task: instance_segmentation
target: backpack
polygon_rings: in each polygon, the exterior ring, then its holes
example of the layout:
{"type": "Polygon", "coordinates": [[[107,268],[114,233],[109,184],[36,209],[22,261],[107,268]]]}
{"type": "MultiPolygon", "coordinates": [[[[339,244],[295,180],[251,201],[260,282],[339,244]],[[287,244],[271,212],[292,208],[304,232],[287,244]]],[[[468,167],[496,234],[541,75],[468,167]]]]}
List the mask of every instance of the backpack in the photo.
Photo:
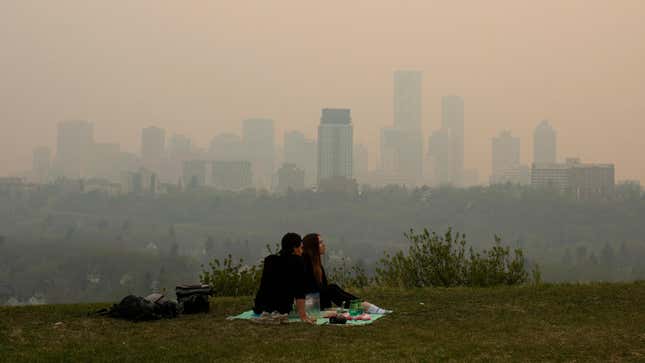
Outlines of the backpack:
{"type": "Polygon", "coordinates": [[[176,292],[177,300],[184,314],[208,313],[210,308],[209,297],[213,295],[214,293],[210,285],[204,284],[199,284],[197,285],[184,285],[176,286],[176,292]]]}
{"type": "Polygon", "coordinates": [[[179,309],[176,303],[162,299],[153,302],[139,296],[129,295],[122,299],[119,303],[115,304],[110,309],[101,309],[96,314],[110,316],[110,317],[123,319],[131,321],[144,321],[155,320],[163,318],[173,318],[178,315],[179,309]]]}

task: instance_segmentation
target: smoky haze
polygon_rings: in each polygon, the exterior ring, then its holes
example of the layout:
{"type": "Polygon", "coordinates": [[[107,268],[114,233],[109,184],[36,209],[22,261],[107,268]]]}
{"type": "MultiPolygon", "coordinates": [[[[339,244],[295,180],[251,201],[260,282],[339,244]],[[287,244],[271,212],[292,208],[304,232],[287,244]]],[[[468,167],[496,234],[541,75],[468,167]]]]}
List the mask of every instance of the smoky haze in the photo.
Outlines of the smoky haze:
{"type": "Polygon", "coordinates": [[[616,178],[645,180],[642,158],[645,100],[645,3],[639,0],[609,1],[338,1],[312,2],[290,1],[216,1],[208,2],[112,1],[108,2],[7,0],[0,3],[0,175],[17,174],[31,168],[32,149],[42,144],[55,150],[57,122],[79,119],[94,123],[95,141],[121,143],[121,149],[139,153],[142,128],[153,125],[190,137],[196,145],[206,148],[214,135],[226,132],[241,133],[241,120],[260,117],[274,119],[277,142],[281,144],[284,131],[298,130],[315,139],[322,107],[351,108],[355,142],[368,146],[371,168],[377,167],[380,129],[393,123],[392,71],[399,69],[422,70],[422,124],[424,144],[431,132],[441,128],[441,96],[453,94],[463,96],[465,107],[465,167],[479,169],[480,180],[486,180],[491,170],[491,139],[505,128],[521,139],[521,163],[532,162],[532,131],[543,118],[549,120],[558,133],[558,157],[577,156],[584,161],[616,164],[616,178]]]}

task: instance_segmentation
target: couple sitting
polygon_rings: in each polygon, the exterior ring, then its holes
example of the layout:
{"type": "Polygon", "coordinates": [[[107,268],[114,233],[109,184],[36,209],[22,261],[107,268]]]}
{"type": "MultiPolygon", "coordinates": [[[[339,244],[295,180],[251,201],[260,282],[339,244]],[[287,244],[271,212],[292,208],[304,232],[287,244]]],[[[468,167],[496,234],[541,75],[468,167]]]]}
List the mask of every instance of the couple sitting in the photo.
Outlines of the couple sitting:
{"type": "MultiPolygon", "coordinates": [[[[301,321],[308,322],[316,321],[305,313],[305,295],[313,293],[318,293],[320,297],[320,309],[330,308],[333,304],[349,308],[350,301],[359,299],[357,297],[345,291],[335,284],[328,284],[325,272],[321,262],[321,257],[326,251],[325,243],[318,234],[309,234],[302,238],[297,233],[286,233],[282,239],[280,252],[276,255],[271,255],[265,258],[263,271],[259,289],[256,295],[253,311],[257,314],[278,312],[280,314],[287,314],[291,312],[295,302],[295,309],[301,321]]],[[[363,302],[362,305],[365,311],[371,314],[382,314],[390,312],[368,302],[363,302]]]]}

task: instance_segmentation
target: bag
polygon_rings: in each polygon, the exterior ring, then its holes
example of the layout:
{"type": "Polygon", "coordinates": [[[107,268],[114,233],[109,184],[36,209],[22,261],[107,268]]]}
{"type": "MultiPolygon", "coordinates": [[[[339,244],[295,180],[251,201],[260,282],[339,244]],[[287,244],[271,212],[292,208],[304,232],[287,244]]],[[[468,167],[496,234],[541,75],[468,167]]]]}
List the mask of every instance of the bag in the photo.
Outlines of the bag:
{"type": "Polygon", "coordinates": [[[178,315],[179,309],[176,303],[167,300],[159,299],[155,302],[149,301],[142,297],[133,295],[128,295],[121,300],[118,304],[114,304],[111,308],[99,310],[96,314],[133,321],[144,321],[155,320],[163,318],[173,318],[178,315]]]}
{"type": "Polygon", "coordinates": [[[177,300],[184,314],[208,313],[210,308],[209,297],[213,295],[214,293],[210,285],[204,284],[199,284],[197,285],[184,285],[176,286],[176,290],[177,300]]]}

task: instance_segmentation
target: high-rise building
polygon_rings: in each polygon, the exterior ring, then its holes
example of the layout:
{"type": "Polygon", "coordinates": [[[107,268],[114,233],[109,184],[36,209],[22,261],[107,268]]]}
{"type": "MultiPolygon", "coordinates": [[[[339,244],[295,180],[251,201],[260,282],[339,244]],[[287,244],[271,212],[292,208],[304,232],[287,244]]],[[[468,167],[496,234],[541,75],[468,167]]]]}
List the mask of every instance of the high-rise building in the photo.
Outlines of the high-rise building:
{"type": "Polygon", "coordinates": [[[33,153],[32,172],[33,180],[38,183],[46,183],[49,179],[50,175],[51,161],[51,151],[49,147],[39,147],[35,149],[34,148],[33,153]]]}
{"type": "Polygon", "coordinates": [[[450,151],[449,182],[455,186],[463,186],[464,158],[464,102],[462,97],[456,96],[444,96],[442,99],[442,126],[450,132],[450,151]]]}
{"type": "Polygon", "coordinates": [[[557,162],[557,136],[556,132],[547,120],[543,120],[534,130],[533,139],[534,145],[533,162],[539,164],[552,164],[557,162]]]}
{"type": "Polygon", "coordinates": [[[568,158],[565,163],[533,163],[531,175],[531,183],[533,186],[571,193],[578,199],[584,199],[607,198],[613,194],[615,186],[615,172],[613,164],[597,164],[581,163],[579,159],[575,158],[568,158]]]}
{"type": "Polygon", "coordinates": [[[91,161],[92,150],[94,143],[94,129],[93,124],[86,121],[70,121],[66,122],[62,122],[58,124],[58,133],[56,163],[57,175],[69,178],[80,178],[88,176],[88,168],[91,161]]]}
{"type": "Polygon", "coordinates": [[[319,185],[322,180],[337,177],[352,179],[353,175],[353,127],[351,121],[351,113],[350,109],[322,109],[321,121],[318,130],[318,167],[317,180],[319,185]]]}
{"type": "Polygon", "coordinates": [[[182,172],[183,182],[184,187],[189,188],[194,188],[204,186],[206,183],[207,170],[206,166],[207,162],[203,160],[187,160],[182,163],[183,168],[182,172]]]}
{"type": "Polygon", "coordinates": [[[452,156],[454,155],[452,151],[453,144],[450,130],[444,127],[432,133],[428,142],[428,155],[432,160],[432,165],[434,166],[433,175],[433,185],[448,185],[453,183],[453,167],[452,156]]]}
{"type": "Polygon", "coordinates": [[[241,137],[238,135],[230,133],[224,133],[215,136],[210,143],[209,156],[211,159],[221,161],[238,161],[245,160],[244,150],[241,137]]]}
{"type": "Polygon", "coordinates": [[[163,168],[166,156],[166,134],[164,129],[152,126],[142,129],[141,142],[141,153],[142,163],[144,167],[159,175],[163,168]]]}
{"type": "Polygon", "coordinates": [[[285,193],[289,190],[296,191],[305,189],[305,172],[294,164],[290,163],[284,163],[278,171],[278,178],[277,191],[281,193],[285,193]]]}
{"type": "Polygon", "coordinates": [[[405,136],[405,141],[399,146],[401,163],[400,166],[400,173],[404,180],[408,180],[410,184],[417,184],[422,180],[423,148],[423,142],[421,130],[422,100],[422,72],[410,70],[400,70],[394,72],[393,79],[394,86],[393,99],[394,121],[394,127],[402,131],[405,136]]]}
{"type": "Polygon", "coordinates": [[[117,143],[95,143],[93,148],[91,164],[89,168],[91,176],[102,179],[106,179],[112,182],[117,182],[120,180],[121,172],[125,170],[119,168],[120,164],[119,159],[121,155],[120,145],[117,143]]]}
{"type": "Polygon", "coordinates": [[[510,131],[502,131],[500,135],[492,139],[492,167],[491,184],[504,183],[505,179],[504,175],[514,168],[517,168],[520,164],[520,139],[511,135],[510,131]]]}
{"type": "Polygon", "coordinates": [[[284,133],[284,163],[295,164],[298,168],[303,170],[305,174],[305,185],[310,186],[314,185],[316,182],[317,154],[316,142],[314,140],[306,138],[304,134],[298,131],[290,131],[284,133]]]}
{"type": "Polygon", "coordinates": [[[222,189],[231,190],[239,190],[253,186],[253,178],[251,166],[251,163],[247,161],[214,161],[212,164],[212,177],[211,181],[214,186],[222,189]]]}
{"type": "Polygon", "coordinates": [[[243,137],[244,151],[247,156],[246,160],[251,161],[256,186],[262,188],[270,188],[274,172],[275,150],[274,123],[272,119],[258,118],[244,120],[242,125],[243,133],[243,137]]]}

